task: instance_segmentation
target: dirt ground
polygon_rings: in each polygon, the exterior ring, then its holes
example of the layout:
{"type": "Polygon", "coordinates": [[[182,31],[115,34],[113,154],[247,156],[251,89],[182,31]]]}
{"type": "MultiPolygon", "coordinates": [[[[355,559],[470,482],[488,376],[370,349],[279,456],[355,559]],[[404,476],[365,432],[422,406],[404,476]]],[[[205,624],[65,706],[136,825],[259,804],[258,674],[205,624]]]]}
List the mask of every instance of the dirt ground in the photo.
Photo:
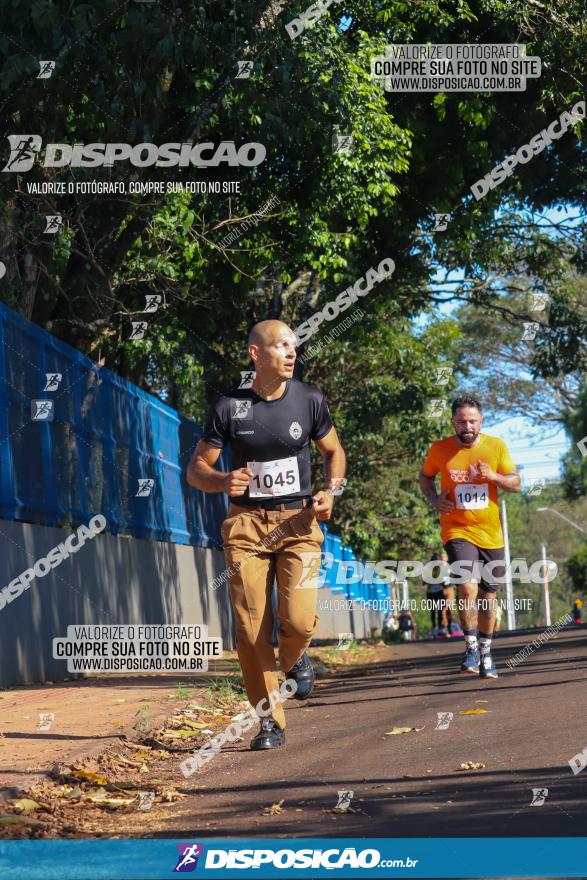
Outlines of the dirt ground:
{"type": "MultiPolygon", "coordinates": [[[[211,662],[208,674],[182,678],[175,675],[100,676],[0,691],[0,839],[28,839],[144,836],[147,812],[149,835],[165,827],[165,809],[202,787],[186,781],[178,770],[178,763],[192,752],[196,742],[221,730],[243,707],[244,693],[235,652],[225,652],[221,661],[211,662]]],[[[364,643],[344,655],[327,648],[311,651],[319,677],[331,675],[323,660],[332,668],[361,663],[382,651],[364,643]]]]}

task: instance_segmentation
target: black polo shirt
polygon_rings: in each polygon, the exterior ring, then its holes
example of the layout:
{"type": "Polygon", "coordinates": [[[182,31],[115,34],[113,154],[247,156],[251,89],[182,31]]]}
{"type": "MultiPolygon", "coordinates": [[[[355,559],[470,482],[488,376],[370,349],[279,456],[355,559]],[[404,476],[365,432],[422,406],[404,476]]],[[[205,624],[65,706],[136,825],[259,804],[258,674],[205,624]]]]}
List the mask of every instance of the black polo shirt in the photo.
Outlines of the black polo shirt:
{"type": "Polygon", "coordinates": [[[231,444],[233,469],[249,466],[255,473],[244,495],[230,497],[237,505],[260,506],[274,502],[284,502],[312,496],[310,448],[310,440],[319,440],[331,430],[333,424],[325,397],[317,387],[294,379],[289,379],[282,397],[274,400],[264,400],[252,389],[235,389],[228,394],[220,396],[211,408],[201,439],[211,445],[221,448],[231,444]]]}

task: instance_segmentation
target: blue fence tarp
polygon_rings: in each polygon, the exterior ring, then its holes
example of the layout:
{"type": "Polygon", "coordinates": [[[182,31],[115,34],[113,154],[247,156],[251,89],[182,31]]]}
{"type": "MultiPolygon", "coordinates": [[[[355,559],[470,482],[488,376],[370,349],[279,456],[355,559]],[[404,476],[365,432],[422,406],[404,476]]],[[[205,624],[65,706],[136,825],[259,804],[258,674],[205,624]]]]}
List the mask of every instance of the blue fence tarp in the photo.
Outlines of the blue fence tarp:
{"type": "Polygon", "coordinates": [[[391,596],[391,585],[380,575],[375,574],[372,567],[357,558],[351,547],[344,544],[339,536],[330,533],[326,525],[321,523],[325,538],[322,548],[323,554],[320,578],[323,587],[328,587],[333,593],[343,595],[350,600],[370,602],[389,600],[391,596]]]}
{"type": "MultiPolygon", "coordinates": [[[[51,525],[84,524],[95,514],[102,513],[107,519],[109,532],[206,547],[220,546],[220,525],[227,508],[226,495],[202,493],[188,486],[184,474],[202,428],[141,389],[104,368],[0,303],[0,515],[4,518],[51,525]],[[45,414],[47,407],[33,401],[51,401],[53,419],[32,417],[45,414]],[[48,383],[47,374],[56,377],[48,383]]],[[[223,452],[220,467],[229,467],[230,455],[223,452]]]]}

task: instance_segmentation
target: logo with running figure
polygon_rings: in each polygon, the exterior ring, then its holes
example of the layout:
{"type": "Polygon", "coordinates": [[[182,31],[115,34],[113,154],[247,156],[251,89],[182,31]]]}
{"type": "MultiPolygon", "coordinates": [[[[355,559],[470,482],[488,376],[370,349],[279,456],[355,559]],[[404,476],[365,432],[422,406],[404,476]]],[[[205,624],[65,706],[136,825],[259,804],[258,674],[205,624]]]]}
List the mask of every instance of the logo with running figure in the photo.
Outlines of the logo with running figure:
{"type": "Polygon", "coordinates": [[[302,435],[303,431],[301,426],[296,420],[290,424],[289,432],[293,439],[295,440],[299,439],[302,435]]]}
{"type": "Polygon", "coordinates": [[[313,551],[304,551],[300,553],[302,568],[299,581],[296,585],[295,589],[314,589],[321,584],[318,583],[321,569],[321,555],[313,551]]]}
{"type": "Polygon", "coordinates": [[[178,861],[172,872],[193,872],[197,866],[199,857],[203,856],[203,845],[199,844],[176,844],[179,852],[178,861]]]}
{"type": "Polygon", "coordinates": [[[231,414],[233,419],[244,420],[249,420],[253,418],[252,400],[242,399],[233,399],[231,402],[232,412],[231,414]]]}
{"type": "Polygon", "coordinates": [[[532,800],[529,806],[540,806],[544,804],[546,799],[548,795],[549,789],[547,788],[539,789],[541,788],[532,788],[532,800]]]}
{"type": "Polygon", "coordinates": [[[8,135],[11,152],[8,160],[2,171],[5,172],[25,172],[31,169],[42,145],[42,138],[38,135],[19,134],[21,135],[8,135]]]}

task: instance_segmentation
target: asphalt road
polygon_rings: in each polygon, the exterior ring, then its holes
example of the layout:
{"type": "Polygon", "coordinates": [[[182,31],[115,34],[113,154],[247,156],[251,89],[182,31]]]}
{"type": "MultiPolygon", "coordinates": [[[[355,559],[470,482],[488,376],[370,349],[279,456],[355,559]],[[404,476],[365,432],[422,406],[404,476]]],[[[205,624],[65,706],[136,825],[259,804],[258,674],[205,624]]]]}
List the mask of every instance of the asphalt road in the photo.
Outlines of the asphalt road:
{"type": "Polygon", "coordinates": [[[494,641],[494,656],[501,674],[499,680],[487,681],[457,673],[463,641],[406,644],[389,649],[392,660],[340,673],[319,683],[309,701],[293,703],[287,711],[287,742],[275,751],[251,752],[243,742],[224,748],[221,754],[181,785],[190,796],[172,807],[156,837],[241,836],[334,837],[465,836],[585,836],[587,825],[587,769],[574,776],[568,761],[587,746],[587,627],[571,627],[551,639],[512,671],[504,663],[539,633],[501,635],[494,641]],[[339,791],[353,791],[352,811],[334,813],[339,791]],[[534,789],[549,789],[543,804],[531,806],[534,789]],[[437,729],[440,713],[454,713],[447,729],[437,729]],[[393,727],[422,728],[414,732],[385,736],[393,727]],[[458,770],[466,760],[484,764],[483,769],[458,770]],[[470,709],[485,709],[484,714],[460,715],[470,709]],[[282,800],[281,811],[264,812],[282,800]]]}

